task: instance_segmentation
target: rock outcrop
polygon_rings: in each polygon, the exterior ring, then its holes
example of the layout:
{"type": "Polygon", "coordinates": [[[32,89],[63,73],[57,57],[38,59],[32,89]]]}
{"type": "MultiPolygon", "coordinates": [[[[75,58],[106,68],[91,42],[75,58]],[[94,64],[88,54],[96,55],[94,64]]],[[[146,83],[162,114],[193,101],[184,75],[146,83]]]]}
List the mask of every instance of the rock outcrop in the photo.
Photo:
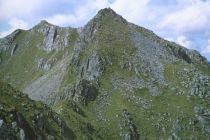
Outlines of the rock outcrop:
{"type": "MultiPolygon", "coordinates": [[[[69,30],[71,30],[71,28],[69,28],[59,27],[51,24],[46,21],[43,20],[31,30],[32,33],[37,32],[41,34],[44,38],[42,43],[41,44],[42,49],[48,53],[54,50],[59,51],[57,50],[62,50],[68,46],[69,40],[69,30]]],[[[40,47],[39,45],[38,47],[40,47]]]]}

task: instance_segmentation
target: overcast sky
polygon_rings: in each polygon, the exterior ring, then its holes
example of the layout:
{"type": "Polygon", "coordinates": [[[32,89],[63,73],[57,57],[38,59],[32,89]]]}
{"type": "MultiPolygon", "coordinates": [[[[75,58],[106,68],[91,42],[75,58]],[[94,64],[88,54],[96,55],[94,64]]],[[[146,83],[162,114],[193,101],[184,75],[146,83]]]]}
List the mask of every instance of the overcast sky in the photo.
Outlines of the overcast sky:
{"type": "Polygon", "coordinates": [[[210,0],[0,0],[0,37],[3,37],[18,28],[25,29],[31,28],[42,20],[44,19],[53,24],[61,26],[81,27],[87,23],[97,12],[99,10],[106,7],[110,7],[129,21],[152,30],[160,36],[171,41],[175,41],[179,44],[188,48],[198,50],[199,52],[210,60],[210,0]]]}

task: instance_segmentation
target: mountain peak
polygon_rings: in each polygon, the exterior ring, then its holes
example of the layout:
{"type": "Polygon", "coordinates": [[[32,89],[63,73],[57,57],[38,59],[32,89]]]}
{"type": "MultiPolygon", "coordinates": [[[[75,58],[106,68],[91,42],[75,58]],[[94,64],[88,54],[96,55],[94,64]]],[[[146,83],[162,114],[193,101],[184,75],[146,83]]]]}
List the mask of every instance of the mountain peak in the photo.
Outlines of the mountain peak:
{"type": "Polygon", "coordinates": [[[53,25],[51,24],[45,20],[41,20],[39,24],[37,25],[42,25],[46,26],[53,25]]]}
{"type": "Polygon", "coordinates": [[[41,20],[38,24],[33,27],[32,30],[39,30],[44,28],[53,27],[57,26],[50,23],[45,20],[41,20]]]}
{"type": "Polygon", "coordinates": [[[121,16],[122,15],[117,14],[114,10],[109,7],[107,8],[106,8],[99,10],[96,16],[94,17],[97,18],[102,18],[106,16],[110,17],[111,18],[116,19],[124,23],[128,22],[121,16]]]}
{"type": "Polygon", "coordinates": [[[40,23],[43,24],[50,24],[45,20],[41,20],[40,23]]]}
{"type": "Polygon", "coordinates": [[[117,16],[117,13],[109,7],[107,8],[105,8],[98,11],[98,14],[110,14],[111,13],[112,14],[116,14],[117,16]]]}

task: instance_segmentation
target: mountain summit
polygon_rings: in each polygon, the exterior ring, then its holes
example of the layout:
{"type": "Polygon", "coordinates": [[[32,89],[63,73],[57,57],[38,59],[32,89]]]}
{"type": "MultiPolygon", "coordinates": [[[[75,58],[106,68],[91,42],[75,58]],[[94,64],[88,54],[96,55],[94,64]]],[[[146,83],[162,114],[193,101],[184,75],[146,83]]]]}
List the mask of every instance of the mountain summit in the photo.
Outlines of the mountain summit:
{"type": "Polygon", "coordinates": [[[127,22],[126,21],[122,16],[118,15],[115,11],[110,8],[107,8],[103,9],[99,11],[98,12],[96,16],[94,17],[99,18],[101,17],[102,18],[106,16],[110,16],[109,17],[114,19],[117,18],[121,21],[123,22],[127,22]]]}
{"type": "Polygon", "coordinates": [[[115,11],[110,8],[105,8],[100,10],[99,10],[96,16],[96,17],[99,16],[110,15],[119,16],[115,11]]]}
{"type": "MultiPolygon", "coordinates": [[[[112,139],[133,140],[144,139],[208,139],[210,136],[210,107],[209,103],[210,95],[210,66],[207,60],[196,51],[187,49],[173,42],[168,41],[161,38],[149,30],[128,22],[122,17],[109,8],[106,8],[99,11],[96,16],[92,19],[82,28],[61,27],[42,21],[30,30],[17,30],[7,37],[0,39],[0,80],[8,83],[15,88],[22,92],[32,100],[28,105],[33,108],[32,103],[39,104],[34,106],[35,110],[40,114],[38,107],[40,102],[40,109],[45,109],[52,113],[47,116],[47,113],[42,115],[41,119],[46,118],[53,129],[50,129],[46,123],[41,123],[37,125],[29,121],[32,116],[37,115],[24,114],[19,103],[16,111],[21,113],[27,117],[27,124],[33,129],[33,134],[41,139],[105,139],[103,140],[112,139]],[[41,133],[36,133],[38,126],[43,126],[41,133]],[[56,119],[51,116],[57,114],[56,119]],[[63,122],[64,126],[58,122],[63,122]]],[[[7,119],[7,115],[12,113],[4,111],[4,117],[0,112],[0,134],[7,133],[1,136],[7,136],[11,128],[13,136],[19,138],[21,132],[21,138],[30,139],[27,129],[21,125],[18,125],[18,129],[3,126],[15,124],[11,120],[17,122],[17,119],[7,119]]],[[[0,100],[0,110],[2,105],[10,104],[10,102],[0,100]]],[[[8,92],[8,96],[13,96],[15,95],[8,92]]],[[[22,100],[27,102],[28,98],[22,100]]],[[[17,104],[14,101],[13,107],[17,104]]]]}

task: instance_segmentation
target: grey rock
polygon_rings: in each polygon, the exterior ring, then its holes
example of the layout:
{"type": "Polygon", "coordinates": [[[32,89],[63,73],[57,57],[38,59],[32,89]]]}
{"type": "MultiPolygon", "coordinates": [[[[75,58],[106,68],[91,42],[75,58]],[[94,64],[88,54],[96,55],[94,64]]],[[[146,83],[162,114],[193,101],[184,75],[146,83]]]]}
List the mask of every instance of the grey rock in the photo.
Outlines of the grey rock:
{"type": "Polygon", "coordinates": [[[45,33],[45,37],[44,41],[45,43],[44,50],[48,52],[53,51],[51,50],[55,49],[53,45],[55,39],[57,34],[57,30],[56,27],[52,26],[50,26],[45,33]]]}
{"type": "Polygon", "coordinates": [[[74,48],[73,53],[71,60],[71,63],[75,66],[78,78],[79,79],[94,80],[101,75],[104,69],[104,67],[103,67],[105,62],[104,61],[96,52],[94,52],[88,56],[87,57],[86,59],[83,59],[79,56],[82,56],[85,51],[89,48],[88,44],[90,41],[93,35],[90,35],[88,34],[92,28],[91,28],[87,25],[80,31],[78,40],[77,40],[74,48]]]}
{"type": "Polygon", "coordinates": [[[36,60],[38,64],[38,68],[46,72],[50,70],[55,62],[56,62],[56,59],[50,59],[48,60],[41,58],[36,60]]]}
{"type": "Polygon", "coordinates": [[[98,94],[98,89],[93,85],[94,84],[86,80],[83,80],[79,82],[77,86],[76,84],[75,92],[73,98],[73,100],[77,102],[81,102],[82,104],[87,105],[88,102],[90,101],[94,101],[96,98],[98,94]]]}
{"type": "Polygon", "coordinates": [[[77,74],[79,77],[79,79],[85,79],[90,81],[94,80],[102,74],[104,68],[101,66],[103,66],[102,62],[103,63],[99,55],[95,54],[92,55],[88,58],[81,64],[80,63],[78,74],[77,74]]]}
{"type": "Polygon", "coordinates": [[[210,117],[210,113],[209,115],[210,110],[201,106],[195,106],[194,109],[195,115],[197,119],[201,124],[202,126],[202,130],[206,132],[210,133],[210,121],[209,123],[210,117]]]}
{"type": "Polygon", "coordinates": [[[20,133],[19,131],[20,135],[19,133],[20,139],[21,140],[25,140],[26,138],[25,137],[25,133],[23,129],[20,129],[20,133]]]}
{"type": "MultiPolygon", "coordinates": [[[[34,100],[42,101],[48,104],[52,103],[51,102],[51,100],[47,100],[49,96],[53,94],[58,93],[59,89],[61,83],[67,67],[69,62],[68,63],[68,58],[66,61],[65,59],[61,61],[52,68],[51,71],[48,72],[44,75],[35,80],[27,85],[26,86],[23,91],[24,91],[24,93],[28,94],[30,98],[31,98],[34,100]]],[[[52,101],[53,103],[53,100],[52,101]]]]}
{"type": "MultiPolygon", "coordinates": [[[[51,24],[46,21],[42,21],[32,29],[31,32],[33,34],[37,32],[42,34],[44,37],[43,41],[41,45],[42,49],[48,53],[54,50],[59,51],[59,50],[63,50],[68,46],[69,40],[69,32],[74,29],[66,27],[59,27],[51,24]]],[[[39,47],[41,46],[36,46],[39,47]]]]}
{"type": "Polygon", "coordinates": [[[130,115],[127,110],[123,110],[122,115],[121,113],[122,120],[119,125],[120,125],[121,130],[120,135],[121,139],[124,140],[138,140],[139,138],[139,134],[137,129],[135,125],[132,121],[132,119],[130,115]]]}
{"type": "Polygon", "coordinates": [[[0,128],[1,128],[4,122],[4,121],[0,119],[0,128]]]}
{"type": "Polygon", "coordinates": [[[14,54],[18,47],[18,46],[19,45],[15,44],[11,51],[11,56],[14,54]]]}
{"type": "Polygon", "coordinates": [[[16,128],[17,126],[17,122],[13,121],[15,122],[12,122],[12,128],[16,128]]]}
{"type": "Polygon", "coordinates": [[[4,38],[0,38],[0,52],[3,51],[5,51],[13,46],[14,48],[15,46],[16,45],[12,42],[16,39],[16,37],[24,30],[18,29],[16,30],[9,35],[4,38]]]}
{"type": "Polygon", "coordinates": [[[129,36],[132,41],[137,49],[137,50],[135,54],[132,58],[131,62],[137,74],[138,73],[142,73],[157,82],[161,84],[165,84],[164,72],[165,66],[165,65],[173,62],[177,59],[176,58],[170,55],[170,54],[161,42],[160,43],[161,40],[150,31],[147,30],[143,28],[138,27],[132,24],[129,24],[130,30],[129,36]],[[151,35],[148,37],[149,35],[145,36],[148,32],[151,35]],[[138,31],[140,30],[141,32],[138,31]]]}
{"type": "Polygon", "coordinates": [[[210,96],[209,97],[210,85],[210,80],[209,76],[207,76],[198,74],[196,75],[195,75],[193,80],[192,83],[191,95],[196,96],[197,96],[203,99],[205,98],[209,98],[210,96]]]}

